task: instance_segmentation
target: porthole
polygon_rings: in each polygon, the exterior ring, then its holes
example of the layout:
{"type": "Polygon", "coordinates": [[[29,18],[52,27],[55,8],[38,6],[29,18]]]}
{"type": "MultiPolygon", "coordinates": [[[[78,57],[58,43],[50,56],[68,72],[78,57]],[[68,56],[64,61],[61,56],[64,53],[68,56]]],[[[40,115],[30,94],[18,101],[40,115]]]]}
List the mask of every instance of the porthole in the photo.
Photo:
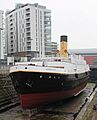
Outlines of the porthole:
{"type": "Polygon", "coordinates": [[[42,78],[42,75],[40,75],[40,78],[42,78]]]}
{"type": "Polygon", "coordinates": [[[51,78],[51,76],[48,77],[51,78]]]}
{"type": "Polygon", "coordinates": [[[27,69],[27,67],[24,68],[27,69]]]}
{"type": "Polygon", "coordinates": [[[63,86],[64,85],[62,81],[61,85],[63,86]]]}

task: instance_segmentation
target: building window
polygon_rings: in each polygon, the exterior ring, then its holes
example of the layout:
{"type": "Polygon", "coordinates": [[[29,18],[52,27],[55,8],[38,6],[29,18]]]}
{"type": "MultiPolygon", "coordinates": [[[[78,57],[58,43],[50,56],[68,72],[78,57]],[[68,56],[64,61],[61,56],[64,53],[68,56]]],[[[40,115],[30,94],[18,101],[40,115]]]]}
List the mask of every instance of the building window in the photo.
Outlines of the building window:
{"type": "Polygon", "coordinates": [[[27,37],[27,40],[31,40],[31,37],[27,37]]]}
{"type": "Polygon", "coordinates": [[[13,41],[13,40],[11,40],[10,42],[12,45],[13,41]]]}
{"type": "Polygon", "coordinates": [[[12,22],[12,19],[10,19],[10,22],[12,22]]]}
{"type": "Polygon", "coordinates": [[[11,35],[13,35],[13,32],[10,32],[11,35]]]}
{"type": "Polygon", "coordinates": [[[29,36],[30,36],[30,32],[27,32],[26,35],[29,36]]]}
{"type": "Polygon", "coordinates": [[[11,47],[13,47],[13,44],[11,44],[11,47]]]}
{"type": "Polygon", "coordinates": [[[31,46],[27,46],[27,50],[31,50],[31,46]]]}
{"type": "Polygon", "coordinates": [[[30,11],[30,8],[27,8],[26,10],[27,12],[30,11]]]}
{"type": "Polygon", "coordinates": [[[26,17],[30,17],[30,13],[28,13],[27,12],[26,17]]]}
{"type": "Polygon", "coordinates": [[[30,31],[30,27],[25,29],[27,30],[25,31],[30,31]]]}
{"type": "Polygon", "coordinates": [[[10,30],[13,30],[13,28],[10,28],[10,30]]]}
{"type": "Polygon", "coordinates": [[[13,36],[11,36],[11,39],[13,39],[13,36]]]}
{"type": "Polygon", "coordinates": [[[30,22],[30,18],[28,18],[27,17],[26,22],[30,22]]]}
{"type": "Polygon", "coordinates": [[[27,41],[27,45],[31,45],[31,44],[30,40],[28,43],[27,41]]]}
{"type": "Polygon", "coordinates": [[[11,52],[13,52],[13,49],[11,49],[11,52]]]}
{"type": "Polygon", "coordinates": [[[9,25],[12,26],[14,24],[12,23],[9,25]]]}
{"type": "Polygon", "coordinates": [[[12,15],[9,16],[12,17],[12,15]]]}
{"type": "Polygon", "coordinates": [[[30,25],[30,23],[26,23],[26,27],[29,27],[30,25]]]}

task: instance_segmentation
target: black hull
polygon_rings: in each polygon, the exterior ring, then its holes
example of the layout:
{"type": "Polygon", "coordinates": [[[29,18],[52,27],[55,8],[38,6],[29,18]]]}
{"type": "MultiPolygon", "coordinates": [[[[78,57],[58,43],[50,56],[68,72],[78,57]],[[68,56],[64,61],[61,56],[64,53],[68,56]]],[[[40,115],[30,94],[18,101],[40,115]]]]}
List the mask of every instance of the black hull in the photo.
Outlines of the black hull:
{"type": "Polygon", "coordinates": [[[43,93],[59,91],[69,90],[77,87],[78,86],[83,85],[81,84],[87,83],[87,82],[89,78],[89,74],[88,72],[79,74],[62,74],[48,73],[28,72],[14,72],[10,74],[13,84],[18,94],[22,94],[39,93],[43,93]]]}
{"type": "Polygon", "coordinates": [[[62,74],[48,73],[30,72],[24,72],[18,71],[20,72],[14,72],[10,74],[13,84],[16,90],[20,97],[20,99],[21,107],[25,109],[28,108],[32,108],[37,107],[46,103],[52,102],[55,101],[62,99],[66,99],[67,98],[77,94],[81,92],[85,87],[87,83],[89,78],[89,74],[88,72],[79,74],[62,74]]]}
{"type": "Polygon", "coordinates": [[[21,94],[20,97],[20,101],[22,108],[26,109],[29,108],[27,109],[31,108],[38,107],[42,105],[47,104],[47,103],[56,101],[60,100],[65,99],[78,94],[79,93],[83,91],[86,85],[86,83],[85,83],[81,84],[82,85],[75,87],[77,88],[73,88],[68,90],[61,91],[49,92],[45,93],[47,92],[43,93],[37,93],[25,94],[21,94]]]}

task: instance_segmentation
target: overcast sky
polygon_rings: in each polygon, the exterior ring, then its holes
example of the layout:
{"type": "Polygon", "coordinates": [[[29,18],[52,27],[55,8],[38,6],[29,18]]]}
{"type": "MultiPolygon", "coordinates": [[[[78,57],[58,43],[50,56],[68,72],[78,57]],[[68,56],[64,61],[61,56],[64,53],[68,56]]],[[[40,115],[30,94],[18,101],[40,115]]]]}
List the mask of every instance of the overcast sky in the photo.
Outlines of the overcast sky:
{"type": "Polygon", "coordinates": [[[59,45],[60,39],[60,35],[67,35],[68,37],[68,48],[70,49],[74,48],[72,49],[77,48],[77,49],[84,48],[97,48],[97,0],[2,0],[2,2],[0,4],[0,9],[5,11],[8,9],[14,9],[16,3],[32,3],[30,4],[38,3],[41,5],[47,6],[46,7],[46,8],[51,10],[52,22],[52,41],[56,41],[59,45]]]}

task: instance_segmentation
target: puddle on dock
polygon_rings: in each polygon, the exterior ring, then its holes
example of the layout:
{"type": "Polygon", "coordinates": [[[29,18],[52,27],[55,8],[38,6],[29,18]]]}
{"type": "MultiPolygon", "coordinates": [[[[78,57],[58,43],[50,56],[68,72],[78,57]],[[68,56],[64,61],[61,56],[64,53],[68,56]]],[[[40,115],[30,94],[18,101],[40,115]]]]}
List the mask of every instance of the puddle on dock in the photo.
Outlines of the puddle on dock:
{"type": "Polygon", "coordinates": [[[65,100],[62,100],[58,102],[51,104],[48,105],[43,107],[39,112],[34,115],[30,116],[31,115],[27,113],[22,111],[21,107],[19,106],[16,107],[11,109],[8,111],[0,114],[0,120],[74,120],[74,116],[75,118],[77,114],[78,113],[85,102],[87,97],[90,96],[91,92],[92,94],[93,89],[95,86],[95,84],[90,84],[90,82],[82,93],[75,97],[70,98],[65,100]]]}

